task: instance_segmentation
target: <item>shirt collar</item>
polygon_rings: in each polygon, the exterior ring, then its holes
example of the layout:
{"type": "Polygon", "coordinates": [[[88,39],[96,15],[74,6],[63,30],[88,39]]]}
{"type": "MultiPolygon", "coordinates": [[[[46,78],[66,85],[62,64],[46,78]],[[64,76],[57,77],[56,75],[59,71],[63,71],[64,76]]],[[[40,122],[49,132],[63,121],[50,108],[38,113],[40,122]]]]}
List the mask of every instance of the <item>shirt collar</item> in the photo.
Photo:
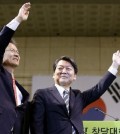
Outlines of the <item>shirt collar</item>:
{"type": "Polygon", "coordinates": [[[66,90],[70,91],[69,87],[68,89],[64,89],[63,87],[57,84],[55,84],[56,87],[61,96],[63,97],[63,94],[64,90],[66,90]]]}

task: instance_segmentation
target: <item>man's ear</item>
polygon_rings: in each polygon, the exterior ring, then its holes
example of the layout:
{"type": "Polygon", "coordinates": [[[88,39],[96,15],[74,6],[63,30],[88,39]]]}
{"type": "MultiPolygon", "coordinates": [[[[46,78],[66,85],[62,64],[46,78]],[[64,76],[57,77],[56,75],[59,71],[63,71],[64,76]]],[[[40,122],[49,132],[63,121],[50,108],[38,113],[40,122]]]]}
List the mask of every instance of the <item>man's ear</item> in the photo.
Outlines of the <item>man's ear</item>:
{"type": "Polygon", "coordinates": [[[55,77],[54,72],[52,77],[54,80],[54,75],[55,77]]]}
{"type": "Polygon", "coordinates": [[[74,79],[75,81],[77,76],[75,74],[74,79]]]}

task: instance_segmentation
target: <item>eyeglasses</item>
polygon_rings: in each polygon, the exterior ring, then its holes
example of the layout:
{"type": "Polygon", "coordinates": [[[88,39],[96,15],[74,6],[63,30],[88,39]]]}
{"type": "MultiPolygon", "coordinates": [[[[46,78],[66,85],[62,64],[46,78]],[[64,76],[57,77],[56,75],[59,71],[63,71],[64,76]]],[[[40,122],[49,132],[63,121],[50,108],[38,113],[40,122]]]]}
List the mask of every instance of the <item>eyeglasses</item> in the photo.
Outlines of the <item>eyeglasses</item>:
{"type": "Polygon", "coordinates": [[[9,49],[4,51],[12,51],[10,52],[15,53],[19,54],[19,51],[14,49],[9,49]]]}

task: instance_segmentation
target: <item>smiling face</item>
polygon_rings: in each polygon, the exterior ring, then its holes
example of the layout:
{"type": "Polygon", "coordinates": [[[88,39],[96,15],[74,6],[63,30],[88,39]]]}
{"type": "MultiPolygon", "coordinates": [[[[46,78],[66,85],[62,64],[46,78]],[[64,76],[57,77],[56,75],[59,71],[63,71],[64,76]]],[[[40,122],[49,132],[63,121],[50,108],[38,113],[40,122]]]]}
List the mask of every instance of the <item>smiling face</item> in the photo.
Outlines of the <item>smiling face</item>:
{"type": "Polygon", "coordinates": [[[16,46],[12,43],[9,43],[9,44],[5,51],[3,59],[3,66],[14,68],[18,66],[19,64],[20,58],[19,53],[16,46]]]}
{"type": "Polygon", "coordinates": [[[53,75],[53,76],[55,83],[56,84],[57,84],[63,87],[68,88],[69,88],[71,84],[76,78],[75,70],[74,69],[72,65],[68,62],[64,60],[60,60],[57,64],[55,71],[53,75]]]}

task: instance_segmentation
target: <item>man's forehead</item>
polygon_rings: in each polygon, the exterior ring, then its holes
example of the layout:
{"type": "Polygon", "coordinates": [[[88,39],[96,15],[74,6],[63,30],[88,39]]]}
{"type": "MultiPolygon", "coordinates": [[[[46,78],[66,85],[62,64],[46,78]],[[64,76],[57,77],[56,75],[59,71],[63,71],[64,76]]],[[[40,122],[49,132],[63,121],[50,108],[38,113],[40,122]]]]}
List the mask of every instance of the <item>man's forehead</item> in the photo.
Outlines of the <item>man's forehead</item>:
{"type": "Polygon", "coordinates": [[[60,60],[57,65],[58,66],[64,66],[69,67],[73,67],[70,62],[64,60],[60,60]]]}
{"type": "Polygon", "coordinates": [[[12,43],[9,43],[7,47],[8,48],[16,48],[17,49],[16,45],[12,43]]]}

